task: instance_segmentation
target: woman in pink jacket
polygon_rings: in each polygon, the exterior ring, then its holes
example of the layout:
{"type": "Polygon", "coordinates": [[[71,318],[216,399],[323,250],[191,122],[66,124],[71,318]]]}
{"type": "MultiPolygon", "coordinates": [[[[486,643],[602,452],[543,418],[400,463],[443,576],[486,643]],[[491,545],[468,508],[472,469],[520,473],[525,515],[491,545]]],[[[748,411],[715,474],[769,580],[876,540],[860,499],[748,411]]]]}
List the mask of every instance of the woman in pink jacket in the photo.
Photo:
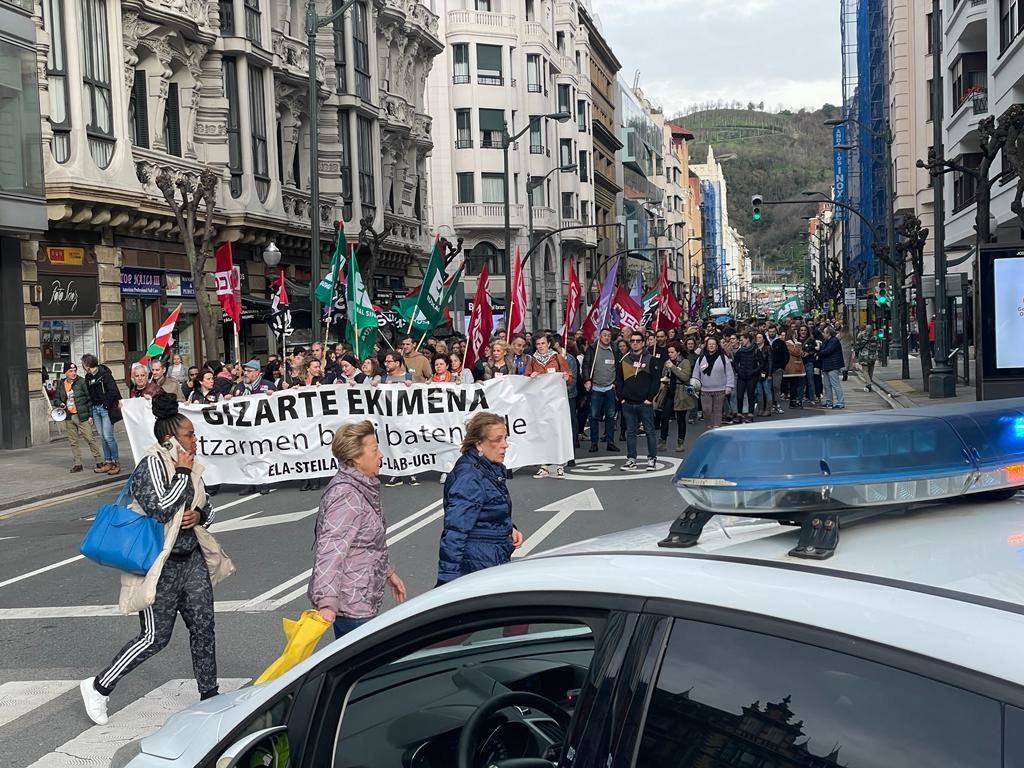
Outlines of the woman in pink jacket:
{"type": "Polygon", "coordinates": [[[379,466],[382,457],[371,421],[361,421],[341,426],[333,438],[332,451],[339,463],[339,471],[329,483],[322,497],[316,522],[314,564],[308,591],[309,600],[323,618],[333,624],[336,639],[377,616],[383,602],[385,585],[389,583],[393,597],[401,603],[406,595],[404,584],[391,565],[386,545],[386,524],[380,504],[379,466]]]}

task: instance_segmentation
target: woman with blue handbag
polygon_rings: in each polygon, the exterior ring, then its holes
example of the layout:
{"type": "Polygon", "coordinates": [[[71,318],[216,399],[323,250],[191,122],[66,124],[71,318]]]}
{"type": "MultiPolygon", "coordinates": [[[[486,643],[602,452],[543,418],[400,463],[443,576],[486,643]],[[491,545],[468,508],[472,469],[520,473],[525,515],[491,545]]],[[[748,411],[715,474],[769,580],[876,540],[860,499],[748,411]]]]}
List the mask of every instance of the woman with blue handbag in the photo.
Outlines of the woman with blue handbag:
{"type": "Polygon", "coordinates": [[[192,422],[178,411],[177,396],[162,391],[152,398],[156,444],[149,448],[129,480],[133,509],[164,524],[163,549],[144,575],[122,572],[119,607],[124,613],[139,612],[141,628],[139,635],[126,644],[104,671],[81,682],[80,688],[88,716],[97,724],[106,724],[108,698],[118,681],[140,664],[164,648],[169,641],[178,612],[189,630],[193,665],[201,700],[218,694],[212,585],[235,572],[233,565],[207,529],[214,516],[203,485],[201,465],[195,463],[196,438],[192,422]]]}

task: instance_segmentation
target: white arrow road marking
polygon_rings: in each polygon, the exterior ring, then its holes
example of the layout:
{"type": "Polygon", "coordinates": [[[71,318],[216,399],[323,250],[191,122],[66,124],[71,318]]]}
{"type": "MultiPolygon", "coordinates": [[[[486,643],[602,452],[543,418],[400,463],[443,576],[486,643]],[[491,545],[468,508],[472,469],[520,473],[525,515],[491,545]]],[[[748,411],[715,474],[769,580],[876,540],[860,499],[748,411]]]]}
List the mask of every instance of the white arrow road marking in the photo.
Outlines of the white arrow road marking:
{"type": "Polygon", "coordinates": [[[5,540],[17,538],[18,537],[0,537],[0,541],[5,540]]]}
{"type": "Polygon", "coordinates": [[[259,512],[241,516],[225,521],[213,523],[209,529],[212,533],[222,533],[231,531],[257,528],[294,522],[301,520],[317,513],[318,507],[306,510],[261,517],[256,517],[259,512]]]}
{"type": "Polygon", "coordinates": [[[604,507],[592,487],[535,510],[539,512],[556,512],[539,529],[526,539],[517,551],[513,554],[513,558],[525,557],[564,522],[576,511],[586,510],[591,511],[602,511],[604,507]]]}
{"type": "MultiPolygon", "coordinates": [[[[6,608],[0,609],[0,621],[26,619],[88,618],[112,616],[124,617],[125,615],[117,605],[87,605],[83,606],[65,606],[14,608],[6,608]]],[[[230,600],[226,601],[215,601],[214,610],[218,613],[235,612],[240,610],[245,602],[241,600],[230,600]]],[[[128,615],[134,617],[135,613],[128,615]]]]}
{"type": "MultiPolygon", "coordinates": [[[[133,741],[150,735],[163,726],[167,718],[198,701],[198,695],[194,679],[178,679],[169,681],[110,716],[108,723],[103,726],[93,726],[33,763],[29,768],[105,768],[109,766],[117,750],[133,741]]],[[[233,678],[222,678],[218,681],[221,692],[228,692],[241,688],[249,679],[233,678]]]]}
{"type": "Polygon", "coordinates": [[[78,686],[79,681],[71,680],[51,680],[47,681],[13,681],[0,685],[0,727],[32,711],[78,686]]]}

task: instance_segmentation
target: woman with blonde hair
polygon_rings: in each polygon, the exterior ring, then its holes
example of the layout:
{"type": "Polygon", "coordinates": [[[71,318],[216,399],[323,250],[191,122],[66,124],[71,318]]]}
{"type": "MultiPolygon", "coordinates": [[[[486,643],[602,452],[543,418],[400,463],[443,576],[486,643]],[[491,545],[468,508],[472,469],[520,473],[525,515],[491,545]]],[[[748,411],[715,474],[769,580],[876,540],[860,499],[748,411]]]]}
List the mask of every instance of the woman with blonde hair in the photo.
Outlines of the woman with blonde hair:
{"type": "Polygon", "coordinates": [[[390,561],[386,541],[386,522],[381,508],[379,470],[382,457],[372,422],[364,420],[341,426],[335,433],[331,448],[339,464],[338,472],[328,485],[321,500],[315,528],[314,564],[307,594],[311,604],[326,621],[332,622],[336,639],[372,619],[380,612],[386,585],[390,585],[392,596],[399,602],[405,601],[405,587],[390,561]]]}
{"type": "Polygon", "coordinates": [[[514,374],[515,370],[509,358],[510,347],[508,343],[500,339],[494,341],[490,348],[491,350],[491,359],[484,366],[484,380],[489,380],[497,377],[514,374]]]}
{"type": "Polygon", "coordinates": [[[448,476],[443,495],[444,519],[439,551],[438,586],[472,572],[509,562],[513,551],[522,544],[523,537],[512,521],[511,499],[506,486],[506,469],[503,462],[508,446],[508,431],[503,417],[490,412],[479,412],[467,423],[460,456],[448,476]]]}

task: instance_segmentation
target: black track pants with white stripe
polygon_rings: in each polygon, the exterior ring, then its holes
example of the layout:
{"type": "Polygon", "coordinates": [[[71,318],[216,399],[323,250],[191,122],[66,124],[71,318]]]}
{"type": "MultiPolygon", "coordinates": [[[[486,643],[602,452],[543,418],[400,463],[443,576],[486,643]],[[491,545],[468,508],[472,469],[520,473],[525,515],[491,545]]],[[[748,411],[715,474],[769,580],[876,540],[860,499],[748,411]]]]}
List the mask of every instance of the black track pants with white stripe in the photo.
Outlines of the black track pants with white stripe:
{"type": "Polygon", "coordinates": [[[125,646],[106,669],[97,676],[97,683],[104,689],[113,689],[120,679],[166,646],[170,640],[178,612],[190,632],[190,647],[194,671],[200,694],[214,690],[217,686],[213,593],[205,561],[198,547],[186,561],[167,560],[157,584],[155,602],[139,614],[141,627],[140,634],[125,646]]]}

